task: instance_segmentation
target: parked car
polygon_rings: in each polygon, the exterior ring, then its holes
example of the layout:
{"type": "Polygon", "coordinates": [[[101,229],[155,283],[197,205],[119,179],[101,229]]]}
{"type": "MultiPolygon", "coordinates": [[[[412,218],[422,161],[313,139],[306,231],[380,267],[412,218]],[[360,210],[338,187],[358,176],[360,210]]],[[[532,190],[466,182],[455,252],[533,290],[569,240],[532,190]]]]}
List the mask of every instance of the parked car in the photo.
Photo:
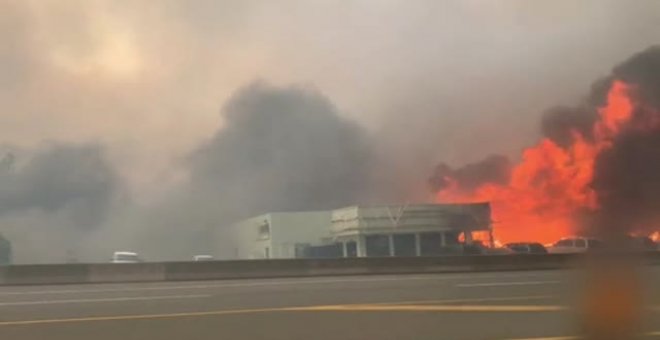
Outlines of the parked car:
{"type": "Polygon", "coordinates": [[[488,255],[507,255],[514,254],[514,253],[511,249],[504,247],[495,247],[491,248],[485,248],[485,250],[483,254],[488,255]]]}
{"type": "Polygon", "coordinates": [[[631,250],[638,251],[658,251],[658,244],[650,238],[645,236],[629,236],[626,240],[625,247],[631,250]]]}
{"type": "Polygon", "coordinates": [[[595,249],[602,248],[603,244],[600,240],[592,238],[582,237],[572,237],[560,239],[553,245],[547,249],[549,253],[579,253],[584,252],[595,249]]]}
{"type": "Polygon", "coordinates": [[[133,252],[123,251],[116,251],[115,253],[114,251],[111,261],[113,263],[137,263],[142,262],[142,261],[137,253],[133,252]]]}
{"type": "Polygon", "coordinates": [[[519,254],[547,254],[548,251],[542,244],[533,242],[519,242],[517,243],[509,243],[504,246],[509,249],[514,253],[519,254]]]}
{"type": "Polygon", "coordinates": [[[476,241],[471,244],[462,244],[463,255],[503,255],[512,254],[513,252],[509,249],[505,247],[488,247],[478,241],[476,241]]]}
{"type": "Polygon", "coordinates": [[[195,255],[193,258],[193,259],[195,262],[208,261],[213,261],[214,259],[214,257],[210,255],[195,255]]]}

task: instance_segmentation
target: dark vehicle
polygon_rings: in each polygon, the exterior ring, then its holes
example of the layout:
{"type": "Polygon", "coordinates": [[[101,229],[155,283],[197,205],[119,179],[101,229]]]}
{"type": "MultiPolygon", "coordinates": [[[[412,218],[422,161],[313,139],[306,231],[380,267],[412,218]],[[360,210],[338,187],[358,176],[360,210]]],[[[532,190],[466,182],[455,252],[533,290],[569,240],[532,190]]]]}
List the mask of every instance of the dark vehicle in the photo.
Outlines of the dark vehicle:
{"type": "Polygon", "coordinates": [[[518,243],[509,243],[504,246],[517,254],[547,254],[548,252],[546,248],[542,244],[538,243],[530,242],[522,242],[518,243]]]}
{"type": "Polygon", "coordinates": [[[465,255],[480,255],[484,254],[485,251],[483,246],[475,244],[467,244],[462,247],[464,256],[465,255]]]}
{"type": "Polygon", "coordinates": [[[461,244],[462,252],[465,255],[482,255],[487,253],[487,248],[479,241],[475,241],[469,244],[465,243],[461,244]]]}
{"type": "Polygon", "coordinates": [[[632,236],[627,239],[627,246],[631,249],[635,250],[648,251],[658,251],[658,244],[649,237],[641,236],[632,236]]]}

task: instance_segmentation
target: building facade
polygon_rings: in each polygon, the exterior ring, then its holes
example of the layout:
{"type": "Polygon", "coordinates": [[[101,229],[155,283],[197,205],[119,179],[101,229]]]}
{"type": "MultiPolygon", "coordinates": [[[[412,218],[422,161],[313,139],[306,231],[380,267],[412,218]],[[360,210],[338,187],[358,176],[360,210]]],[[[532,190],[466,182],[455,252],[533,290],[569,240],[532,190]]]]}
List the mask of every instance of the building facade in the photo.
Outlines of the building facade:
{"type": "Polygon", "coordinates": [[[229,232],[233,249],[230,258],[239,259],[269,259],[302,257],[302,251],[307,247],[321,244],[330,232],[331,223],[331,211],[313,211],[311,212],[291,212],[269,213],[244,220],[234,224],[229,232]]]}
{"type": "Polygon", "coordinates": [[[488,203],[478,203],[476,204],[438,204],[359,206],[354,206],[333,211],[331,233],[334,241],[342,244],[343,256],[348,257],[383,256],[428,256],[455,253],[463,243],[471,244],[474,232],[491,232],[490,207],[488,203]]]}
{"type": "Polygon", "coordinates": [[[420,256],[430,256],[457,253],[463,250],[463,245],[472,243],[474,232],[490,235],[491,229],[490,207],[488,203],[474,204],[433,204],[353,206],[330,211],[271,213],[244,220],[231,227],[231,242],[234,249],[231,258],[242,259],[325,257],[420,256]]]}

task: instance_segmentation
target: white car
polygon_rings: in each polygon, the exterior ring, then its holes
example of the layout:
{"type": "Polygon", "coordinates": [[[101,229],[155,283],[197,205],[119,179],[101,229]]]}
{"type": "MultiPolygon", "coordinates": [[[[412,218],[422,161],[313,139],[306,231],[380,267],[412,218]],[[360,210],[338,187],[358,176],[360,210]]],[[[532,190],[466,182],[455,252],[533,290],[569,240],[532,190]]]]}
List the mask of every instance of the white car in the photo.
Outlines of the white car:
{"type": "Polygon", "coordinates": [[[193,258],[193,259],[195,262],[206,261],[212,261],[214,260],[213,256],[209,255],[195,255],[193,258]]]}
{"type": "Polygon", "coordinates": [[[111,263],[137,263],[142,262],[138,254],[134,252],[122,251],[116,251],[115,253],[114,251],[111,261],[111,263]]]}
{"type": "Polygon", "coordinates": [[[555,244],[548,248],[548,253],[580,253],[602,247],[602,242],[598,239],[582,237],[571,237],[569,238],[564,238],[559,240],[555,244]]]}

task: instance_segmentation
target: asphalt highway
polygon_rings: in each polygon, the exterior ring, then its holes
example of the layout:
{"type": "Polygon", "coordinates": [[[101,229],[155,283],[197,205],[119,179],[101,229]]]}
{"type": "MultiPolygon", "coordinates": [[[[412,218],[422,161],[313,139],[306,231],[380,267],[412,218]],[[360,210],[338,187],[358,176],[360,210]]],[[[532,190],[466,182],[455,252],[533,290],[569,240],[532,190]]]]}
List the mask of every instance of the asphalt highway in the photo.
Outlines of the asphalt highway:
{"type": "MultiPolygon", "coordinates": [[[[582,273],[574,271],[539,271],[426,275],[329,277],[310,278],[118,284],[0,287],[0,339],[32,340],[43,339],[63,340],[150,339],[237,339],[357,339],[560,339],[580,334],[580,313],[574,308],[583,291],[582,273]]],[[[646,312],[641,330],[649,339],[660,335],[660,312],[651,309],[660,307],[660,269],[646,269],[644,273],[646,312]]]]}

